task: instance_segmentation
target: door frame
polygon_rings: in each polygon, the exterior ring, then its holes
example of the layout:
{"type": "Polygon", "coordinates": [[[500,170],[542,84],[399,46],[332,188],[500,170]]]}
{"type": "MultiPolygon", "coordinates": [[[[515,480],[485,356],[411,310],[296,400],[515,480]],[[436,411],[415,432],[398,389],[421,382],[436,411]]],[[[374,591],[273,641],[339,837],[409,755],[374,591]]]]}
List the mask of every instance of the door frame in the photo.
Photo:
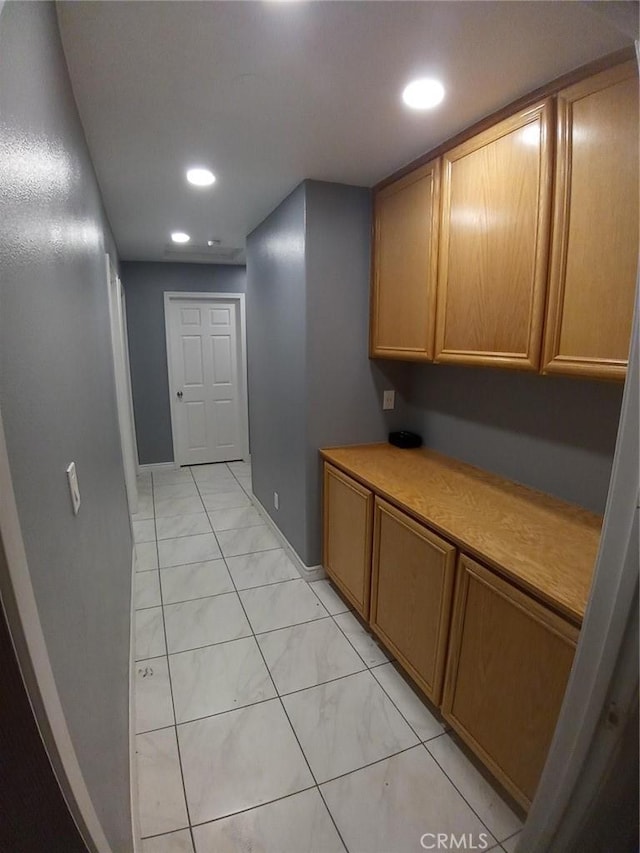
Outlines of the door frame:
{"type": "Polygon", "coordinates": [[[248,397],[247,349],[246,336],[246,309],[244,293],[194,292],[164,291],[164,309],[167,364],[167,369],[174,464],[178,466],[182,464],[178,458],[177,433],[178,416],[176,398],[174,391],[171,366],[172,362],[171,333],[169,319],[169,309],[171,304],[183,300],[209,302],[236,302],[238,309],[236,316],[238,349],[237,355],[238,373],[238,385],[240,408],[240,445],[243,461],[249,461],[248,397]]]}
{"type": "Polygon", "coordinates": [[[126,489],[130,514],[135,514],[138,508],[137,475],[138,456],[133,415],[128,348],[123,291],[117,271],[108,253],[105,253],[112,352],[117,413],[126,489]]]}

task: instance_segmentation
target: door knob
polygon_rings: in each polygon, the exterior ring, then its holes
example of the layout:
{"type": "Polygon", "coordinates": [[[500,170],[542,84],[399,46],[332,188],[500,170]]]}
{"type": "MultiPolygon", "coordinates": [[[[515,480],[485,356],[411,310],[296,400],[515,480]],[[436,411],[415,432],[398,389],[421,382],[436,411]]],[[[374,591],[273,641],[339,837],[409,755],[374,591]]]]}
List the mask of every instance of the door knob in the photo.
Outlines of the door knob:
{"type": "Polygon", "coordinates": [[[180,400],[183,396],[183,392],[184,391],[180,390],[178,391],[177,392],[177,396],[180,400]]]}

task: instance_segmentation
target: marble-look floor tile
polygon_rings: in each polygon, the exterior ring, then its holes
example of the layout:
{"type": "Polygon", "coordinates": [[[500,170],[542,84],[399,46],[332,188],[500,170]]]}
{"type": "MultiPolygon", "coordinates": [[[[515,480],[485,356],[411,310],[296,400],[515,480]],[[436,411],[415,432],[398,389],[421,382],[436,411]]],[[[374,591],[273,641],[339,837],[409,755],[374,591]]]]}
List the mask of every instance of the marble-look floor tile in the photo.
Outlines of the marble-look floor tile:
{"type": "Polygon", "coordinates": [[[259,525],[235,530],[220,531],[217,536],[224,557],[230,557],[267,550],[280,548],[280,543],[264,523],[259,525]]]}
{"type": "Polygon", "coordinates": [[[520,841],[521,833],[517,833],[517,834],[505,841],[503,841],[501,846],[506,853],[516,853],[517,849],[518,842],[520,841]]]}
{"type": "Polygon", "coordinates": [[[309,763],[318,782],[323,782],[408,748],[420,742],[369,672],[365,671],[346,678],[286,696],[282,700],[309,763]]]}
{"type": "Polygon", "coordinates": [[[158,548],[160,568],[168,567],[217,559],[221,557],[220,549],[213,533],[207,533],[191,536],[185,536],[158,541],[158,548]]]}
{"type": "Polygon", "coordinates": [[[180,831],[165,835],[162,835],[142,840],[142,853],[194,853],[194,851],[189,830],[180,830],[180,831]]]}
{"type": "Polygon", "coordinates": [[[133,521],[132,524],[134,543],[138,544],[142,543],[155,542],[156,537],[155,524],[154,519],[149,519],[137,521],[133,521]]]}
{"type": "Polygon", "coordinates": [[[213,596],[234,591],[234,587],[223,559],[217,559],[162,569],[160,573],[163,601],[164,605],[200,598],[213,596]]]}
{"type": "Polygon", "coordinates": [[[199,496],[190,496],[192,497],[173,498],[157,499],[155,502],[155,512],[156,518],[160,518],[181,515],[198,514],[203,512],[203,504],[199,496]]]}
{"type": "Polygon", "coordinates": [[[145,571],[158,568],[158,558],[156,542],[154,541],[137,544],[134,547],[135,551],[136,571],[145,571]]]}
{"type": "Polygon", "coordinates": [[[230,471],[236,475],[240,475],[251,476],[251,463],[242,461],[234,461],[232,462],[226,463],[230,471]]]}
{"type": "Polygon", "coordinates": [[[317,789],[312,789],[215,822],[194,827],[194,837],[198,853],[238,853],[242,851],[254,851],[258,853],[345,853],[345,849],[317,789]]]}
{"type": "MultiPolygon", "coordinates": [[[[251,634],[251,629],[236,593],[232,593],[173,604],[164,607],[169,654],[241,638],[251,634]]],[[[145,614],[150,611],[138,611],[145,614]]]]}
{"type": "Polygon", "coordinates": [[[312,786],[313,779],[278,699],[270,701],[178,726],[178,734],[183,764],[184,779],[191,818],[194,824],[212,820],[280,798],[312,786]]]}
{"type": "Polygon", "coordinates": [[[152,494],[138,494],[137,511],[131,517],[133,521],[154,519],[154,504],[152,494]]]}
{"type": "Polygon", "coordinates": [[[315,621],[259,635],[257,639],[272,676],[280,694],[302,689],[363,670],[364,664],[332,619],[326,618],[315,621]]]}
{"type": "Polygon", "coordinates": [[[140,826],[142,836],[156,835],[187,827],[188,821],[181,776],[175,729],[169,728],[136,736],[136,743],[140,826]]]}
{"type": "Polygon", "coordinates": [[[478,850],[490,847],[494,842],[489,833],[423,747],[423,745],[322,785],[321,789],[336,824],[349,850],[371,853],[387,853],[399,851],[421,851],[420,840],[424,833],[466,835],[478,850]]]}
{"type": "Polygon", "coordinates": [[[156,501],[161,500],[170,500],[175,498],[194,497],[198,497],[198,491],[195,482],[186,480],[183,482],[154,486],[154,497],[156,501]]]}
{"type": "Polygon", "coordinates": [[[201,496],[222,494],[237,491],[239,488],[237,481],[230,473],[224,477],[220,477],[201,479],[196,480],[198,490],[201,496]]]}
{"type": "Polygon", "coordinates": [[[175,725],[167,660],[166,656],[152,659],[139,661],[135,667],[135,694],[136,734],[175,725]]]}
{"type": "Polygon", "coordinates": [[[161,604],[159,579],[157,571],[141,571],[136,573],[134,581],[135,583],[135,610],[146,608],[160,606],[161,604]]]}
{"type": "Polygon", "coordinates": [[[135,611],[135,660],[140,660],[153,657],[157,657],[166,654],[162,607],[157,607],[135,611]]]}
{"type": "Polygon", "coordinates": [[[253,507],[246,507],[242,508],[235,508],[224,510],[211,511],[210,516],[214,531],[224,531],[255,526],[264,524],[264,520],[258,511],[253,507]]]}
{"type": "Polygon", "coordinates": [[[244,590],[239,593],[251,624],[255,633],[262,633],[300,623],[322,618],[329,615],[305,582],[300,579],[244,590]]]}
{"type": "Polygon", "coordinates": [[[277,695],[253,636],[238,640],[180,653],[170,656],[170,665],[177,722],[181,723],[231,710],[273,698],[277,695]]]}
{"type": "Polygon", "coordinates": [[[275,549],[241,556],[227,558],[226,562],[235,584],[238,589],[246,589],[270,584],[288,580],[301,579],[298,571],[283,549],[275,549]]]}
{"type": "Polygon", "coordinates": [[[203,479],[221,477],[227,477],[230,473],[227,462],[219,462],[192,466],[191,471],[195,479],[203,479]]]}
{"type": "Polygon", "coordinates": [[[484,777],[473,765],[448,734],[426,744],[429,751],[446,774],[493,835],[500,841],[507,839],[522,828],[522,821],[509,807],[484,777]]]}
{"type": "Polygon", "coordinates": [[[189,536],[206,533],[210,533],[212,530],[208,515],[203,512],[194,514],[173,516],[156,519],[157,536],[158,540],[162,540],[189,536]]]}
{"type": "Polygon", "coordinates": [[[413,688],[391,662],[374,668],[372,673],[422,741],[437,737],[445,731],[444,722],[438,720],[413,688]]]}
{"type": "Polygon", "coordinates": [[[335,615],[350,611],[350,607],[340,596],[331,583],[327,580],[319,580],[309,584],[311,588],[318,597],[330,614],[335,615]]]}
{"type": "Polygon", "coordinates": [[[179,483],[190,482],[194,482],[189,468],[169,468],[159,471],[154,471],[152,475],[154,487],[179,483]]]}
{"type": "Polygon", "coordinates": [[[376,666],[387,662],[391,659],[374,638],[363,626],[353,613],[348,612],[334,616],[335,621],[338,626],[345,634],[358,653],[369,667],[376,666]]]}
{"type": "Polygon", "coordinates": [[[251,507],[251,501],[240,487],[237,487],[233,490],[227,490],[224,492],[213,494],[202,493],[202,499],[203,503],[210,516],[212,512],[223,509],[243,507],[251,507]]]}

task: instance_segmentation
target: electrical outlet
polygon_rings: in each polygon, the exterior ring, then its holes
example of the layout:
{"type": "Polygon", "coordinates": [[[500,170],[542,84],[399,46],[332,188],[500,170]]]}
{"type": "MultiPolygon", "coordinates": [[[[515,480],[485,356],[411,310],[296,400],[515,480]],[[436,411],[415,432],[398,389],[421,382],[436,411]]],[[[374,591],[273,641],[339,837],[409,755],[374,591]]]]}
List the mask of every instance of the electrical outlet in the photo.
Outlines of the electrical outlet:
{"type": "Polygon", "coordinates": [[[278,493],[274,491],[273,496],[274,509],[279,510],[279,497],[278,493]]]}
{"type": "Polygon", "coordinates": [[[383,393],[383,410],[393,410],[395,407],[395,390],[385,390],[383,393]]]}
{"type": "Polygon", "coordinates": [[[66,470],[73,511],[76,516],[78,514],[80,506],[80,496],[75,463],[73,462],[69,464],[66,470]]]}

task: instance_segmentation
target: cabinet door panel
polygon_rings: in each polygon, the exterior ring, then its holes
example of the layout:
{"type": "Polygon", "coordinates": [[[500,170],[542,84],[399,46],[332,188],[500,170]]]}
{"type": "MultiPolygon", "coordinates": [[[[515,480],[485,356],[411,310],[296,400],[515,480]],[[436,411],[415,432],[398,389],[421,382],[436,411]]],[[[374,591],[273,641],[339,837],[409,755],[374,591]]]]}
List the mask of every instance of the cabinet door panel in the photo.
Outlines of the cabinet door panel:
{"type": "Polygon", "coordinates": [[[523,807],[528,808],[535,793],[555,727],[573,660],[578,633],[577,629],[468,557],[463,555],[459,558],[442,714],[523,807]]]}
{"type": "Polygon", "coordinates": [[[368,620],[370,596],[373,499],[371,492],[335,468],[325,463],[324,470],[324,542],[323,565],[330,577],[364,618],[368,620]]]}
{"type": "Polygon", "coordinates": [[[419,685],[436,705],[440,700],[448,635],[455,560],[455,547],[382,500],[376,498],[375,509],[371,628],[391,650],[419,685]]]}
{"type": "Polygon", "coordinates": [[[437,242],[439,203],[439,184],[440,162],[435,160],[378,192],[374,201],[374,244],[372,285],[370,354],[374,357],[414,360],[432,360],[435,317],[435,286],[437,267],[437,242]]]}
{"type": "Polygon", "coordinates": [[[554,226],[553,230],[550,287],[546,326],[544,371],[607,378],[624,378],[629,348],[638,255],[638,81],[634,63],[627,63],[583,81],[561,92],[558,98],[558,112],[554,226]]]}
{"type": "Polygon", "coordinates": [[[436,361],[491,365],[535,370],[539,367],[547,272],[551,179],[551,147],[550,140],[552,101],[546,100],[500,123],[443,155],[442,202],[436,326],[436,361]]]}

